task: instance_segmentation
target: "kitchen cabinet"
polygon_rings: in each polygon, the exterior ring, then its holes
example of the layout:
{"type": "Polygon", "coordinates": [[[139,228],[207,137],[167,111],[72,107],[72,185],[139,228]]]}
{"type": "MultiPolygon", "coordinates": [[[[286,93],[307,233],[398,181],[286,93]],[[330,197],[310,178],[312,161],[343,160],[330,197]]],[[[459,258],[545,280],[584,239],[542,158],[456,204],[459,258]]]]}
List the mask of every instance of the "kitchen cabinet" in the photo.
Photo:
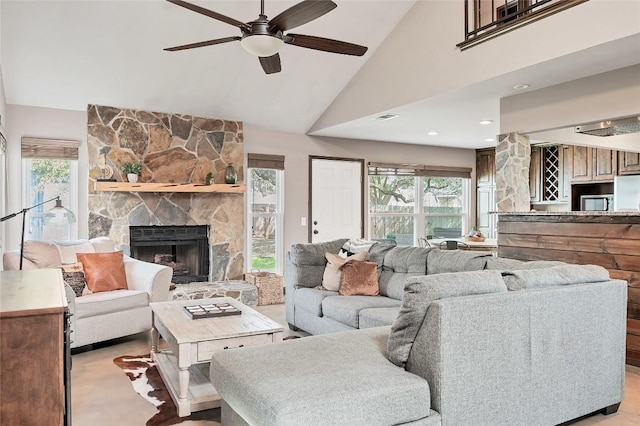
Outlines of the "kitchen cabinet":
{"type": "Polygon", "coordinates": [[[618,151],[618,174],[621,175],[636,174],[640,174],[640,153],[632,152],[618,151]]]}
{"type": "Polygon", "coordinates": [[[608,149],[587,147],[575,146],[573,148],[572,175],[571,182],[588,182],[613,181],[618,169],[618,156],[617,151],[608,149]]]}
{"type": "Polygon", "coordinates": [[[568,203],[571,199],[571,186],[572,168],[572,164],[574,153],[574,147],[569,145],[564,145],[560,147],[560,176],[561,182],[559,188],[559,201],[566,202],[568,203]]]}
{"type": "Polygon", "coordinates": [[[497,209],[495,202],[495,149],[476,150],[476,177],[477,193],[476,224],[477,230],[481,232],[486,238],[496,238],[496,234],[497,228],[496,223],[497,219],[494,213],[497,209]]]}
{"type": "Polygon", "coordinates": [[[538,202],[542,201],[541,192],[542,181],[541,174],[542,163],[541,148],[537,147],[531,147],[531,155],[529,173],[529,186],[531,202],[538,202]]]}

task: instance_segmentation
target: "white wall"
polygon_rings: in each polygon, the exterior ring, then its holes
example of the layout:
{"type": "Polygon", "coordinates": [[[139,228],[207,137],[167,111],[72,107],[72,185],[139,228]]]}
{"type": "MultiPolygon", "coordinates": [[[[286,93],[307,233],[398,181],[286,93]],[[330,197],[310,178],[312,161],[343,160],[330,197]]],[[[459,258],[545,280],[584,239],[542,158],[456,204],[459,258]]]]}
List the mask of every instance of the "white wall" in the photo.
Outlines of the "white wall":
{"type": "MultiPolygon", "coordinates": [[[[6,122],[8,181],[8,201],[7,212],[14,212],[19,211],[26,207],[27,200],[22,200],[21,181],[22,177],[21,168],[21,138],[25,136],[30,137],[75,140],[80,141],[78,172],[79,177],[78,190],[78,202],[79,210],[77,214],[78,234],[79,238],[87,238],[88,211],[87,206],[88,159],[87,154],[87,116],[85,111],[73,111],[14,105],[8,104],[6,108],[6,122]]],[[[20,218],[16,217],[6,222],[7,240],[6,250],[19,249],[20,243],[21,225],[20,218]]]]}
{"type": "Polygon", "coordinates": [[[286,251],[293,243],[308,242],[308,226],[301,226],[301,217],[308,217],[309,166],[309,155],[362,159],[368,162],[410,163],[473,168],[471,190],[470,223],[474,223],[476,210],[475,193],[475,150],[460,149],[347,139],[310,137],[305,135],[277,132],[245,125],[244,135],[245,152],[285,155],[285,182],[284,247],[286,251]]]}
{"type": "MultiPolygon", "coordinates": [[[[300,217],[308,217],[308,163],[310,155],[364,159],[366,161],[430,164],[472,168],[470,223],[475,222],[475,150],[470,150],[357,140],[310,137],[305,135],[277,132],[245,125],[244,134],[245,152],[285,155],[285,186],[284,245],[287,250],[292,243],[307,242],[307,227],[300,226],[300,217]]],[[[88,182],[86,112],[81,112],[12,105],[7,105],[8,139],[9,202],[8,211],[18,211],[22,209],[21,188],[20,138],[24,136],[80,140],[78,212],[79,238],[87,238],[87,186],[88,182]]],[[[18,221],[16,226],[7,227],[7,249],[19,249],[20,232],[19,219],[12,219],[18,221]]]]}
{"type": "MultiPolygon", "coordinates": [[[[397,107],[426,99],[515,71],[638,33],[640,26],[640,2],[621,0],[592,0],[546,18],[461,52],[455,45],[464,41],[464,1],[430,0],[417,2],[315,124],[310,132],[330,127],[345,122],[379,113],[397,107]]],[[[584,76],[589,75],[586,67],[584,76]]]]}

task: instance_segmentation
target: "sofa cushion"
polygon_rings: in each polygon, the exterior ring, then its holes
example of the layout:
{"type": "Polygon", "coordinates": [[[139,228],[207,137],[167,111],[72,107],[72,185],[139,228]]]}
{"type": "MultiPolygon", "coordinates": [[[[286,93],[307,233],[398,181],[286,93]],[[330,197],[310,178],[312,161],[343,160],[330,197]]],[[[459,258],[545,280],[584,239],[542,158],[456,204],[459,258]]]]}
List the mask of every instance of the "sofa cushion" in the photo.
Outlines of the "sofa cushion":
{"type": "Polygon", "coordinates": [[[390,361],[399,366],[404,368],[414,341],[426,315],[428,309],[431,302],[439,299],[480,294],[507,292],[507,288],[499,271],[482,270],[453,273],[446,273],[410,278],[405,288],[405,293],[399,315],[392,324],[388,350],[390,361]]]}
{"type": "Polygon", "coordinates": [[[33,263],[38,268],[54,268],[60,266],[62,262],[61,261],[60,254],[55,244],[50,242],[29,240],[24,242],[23,249],[23,257],[33,263]]]}
{"type": "Polygon", "coordinates": [[[65,242],[56,241],[55,245],[60,254],[61,264],[70,264],[78,262],[79,260],[76,255],[78,253],[95,253],[95,249],[93,245],[87,240],[79,240],[75,241],[65,242]]]}
{"type": "Polygon", "coordinates": [[[424,421],[431,414],[429,385],[427,381],[388,362],[386,350],[388,327],[312,336],[278,343],[217,352],[213,354],[210,369],[211,380],[222,397],[247,424],[304,426],[329,425],[386,425],[410,423],[419,420],[416,424],[431,424],[424,421]]]}
{"type": "Polygon", "coordinates": [[[518,270],[539,269],[563,265],[566,263],[559,261],[523,261],[514,259],[495,257],[491,257],[487,258],[485,269],[492,270],[510,271],[511,270],[518,270]]]}
{"type": "Polygon", "coordinates": [[[563,264],[565,265],[551,267],[542,269],[518,270],[503,273],[503,278],[509,290],[515,290],[550,287],[556,286],[606,281],[610,279],[608,271],[603,267],[596,265],[579,265],[563,264]]]}
{"type": "Polygon", "coordinates": [[[101,236],[103,237],[98,237],[90,239],[89,241],[93,246],[96,253],[111,252],[115,251],[115,244],[113,240],[105,236],[101,236]]]}
{"type": "Polygon", "coordinates": [[[426,274],[427,261],[428,253],[433,249],[418,247],[394,247],[387,251],[384,257],[380,279],[380,295],[387,296],[401,301],[407,278],[413,276],[426,274]]]}
{"type": "Polygon", "coordinates": [[[126,278],[122,251],[117,252],[99,253],[77,253],[76,256],[83,266],[87,286],[93,293],[107,291],[126,289],[128,288],[126,278]]]}
{"type": "Polygon", "coordinates": [[[336,296],[338,292],[333,292],[307,288],[300,288],[295,291],[292,296],[294,300],[294,305],[298,308],[304,309],[312,313],[317,316],[323,316],[322,305],[323,299],[330,296],[336,296]]]}
{"type": "Polygon", "coordinates": [[[296,265],[325,266],[326,262],[325,257],[325,253],[338,253],[343,244],[348,240],[346,239],[340,239],[331,241],[318,243],[293,244],[290,251],[290,261],[296,265]]]}
{"type": "Polygon", "coordinates": [[[492,257],[492,254],[488,252],[473,251],[457,250],[431,250],[428,255],[426,273],[429,275],[443,273],[447,273],[469,271],[477,271],[485,269],[488,259],[492,257]]]}
{"type": "Polygon", "coordinates": [[[379,295],[379,289],[377,271],[377,263],[355,260],[345,264],[342,268],[342,276],[339,289],[339,294],[345,296],[359,295],[370,296],[375,296],[379,295]]]}
{"type": "Polygon", "coordinates": [[[397,300],[378,296],[330,296],[322,299],[322,315],[333,320],[354,328],[359,328],[359,315],[360,311],[367,308],[388,307],[396,307],[400,306],[401,302],[397,300]]]}
{"type": "Polygon", "coordinates": [[[75,312],[76,320],[83,318],[101,315],[133,309],[135,308],[148,306],[149,302],[149,295],[145,291],[133,290],[119,290],[117,291],[102,292],[85,295],[75,299],[75,312]]]}
{"type": "Polygon", "coordinates": [[[400,307],[378,308],[370,308],[362,309],[359,314],[359,327],[360,329],[391,325],[399,313],[400,307]]]}
{"type": "Polygon", "coordinates": [[[365,251],[363,252],[359,252],[345,258],[337,254],[328,252],[324,254],[327,261],[323,275],[322,286],[329,291],[338,291],[340,287],[342,275],[342,267],[347,263],[356,260],[366,260],[369,254],[365,251]]]}
{"type": "Polygon", "coordinates": [[[369,252],[369,261],[374,262],[378,265],[378,276],[380,277],[382,271],[382,267],[384,262],[384,258],[388,251],[396,247],[396,244],[392,244],[380,242],[377,242],[370,247],[369,252]]]}

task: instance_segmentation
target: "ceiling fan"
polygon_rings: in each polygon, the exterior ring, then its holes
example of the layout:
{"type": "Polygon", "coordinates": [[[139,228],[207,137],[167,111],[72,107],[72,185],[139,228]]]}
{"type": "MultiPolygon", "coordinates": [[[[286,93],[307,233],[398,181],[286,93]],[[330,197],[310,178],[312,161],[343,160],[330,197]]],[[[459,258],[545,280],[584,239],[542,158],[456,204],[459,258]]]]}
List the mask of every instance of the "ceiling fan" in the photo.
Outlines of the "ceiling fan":
{"type": "Polygon", "coordinates": [[[258,19],[245,23],[210,10],[181,0],[167,0],[169,2],[239,28],[243,35],[222,38],[166,48],[163,50],[170,51],[177,51],[225,43],[239,40],[244,49],[258,57],[263,69],[266,74],[281,72],[281,63],[278,51],[285,43],[296,46],[333,53],[357,56],[362,56],[367,51],[367,47],[342,41],[308,35],[284,33],[290,29],[303,25],[320,17],[338,6],[332,0],[305,0],[285,10],[270,21],[264,13],[264,0],[261,0],[261,11],[258,19]]]}

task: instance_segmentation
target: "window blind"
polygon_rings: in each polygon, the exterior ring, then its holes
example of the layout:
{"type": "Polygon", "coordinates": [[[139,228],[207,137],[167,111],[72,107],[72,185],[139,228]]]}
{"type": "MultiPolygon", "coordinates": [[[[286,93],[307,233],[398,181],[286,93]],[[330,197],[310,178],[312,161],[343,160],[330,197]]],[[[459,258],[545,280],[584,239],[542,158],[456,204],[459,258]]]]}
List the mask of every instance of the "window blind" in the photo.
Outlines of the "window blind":
{"type": "Polygon", "coordinates": [[[253,153],[248,153],[248,168],[260,168],[271,169],[284,170],[285,157],[280,155],[261,154],[253,153]]]}
{"type": "Polygon", "coordinates": [[[368,175],[375,175],[400,176],[416,176],[447,177],[470,178],[472,169],[463,167],[436,166],[412,164],[399,164],[381,163],[369,162],[368,167],[368,175]]]}
{"type": "Polygon", "coordinates": [[[21,152],[22,158],[44,158],[53,159],[78,160],[78,152],[79,142],[70,140],[46,139],[26,137],[22,137],[21,142],[21,152]]]}

